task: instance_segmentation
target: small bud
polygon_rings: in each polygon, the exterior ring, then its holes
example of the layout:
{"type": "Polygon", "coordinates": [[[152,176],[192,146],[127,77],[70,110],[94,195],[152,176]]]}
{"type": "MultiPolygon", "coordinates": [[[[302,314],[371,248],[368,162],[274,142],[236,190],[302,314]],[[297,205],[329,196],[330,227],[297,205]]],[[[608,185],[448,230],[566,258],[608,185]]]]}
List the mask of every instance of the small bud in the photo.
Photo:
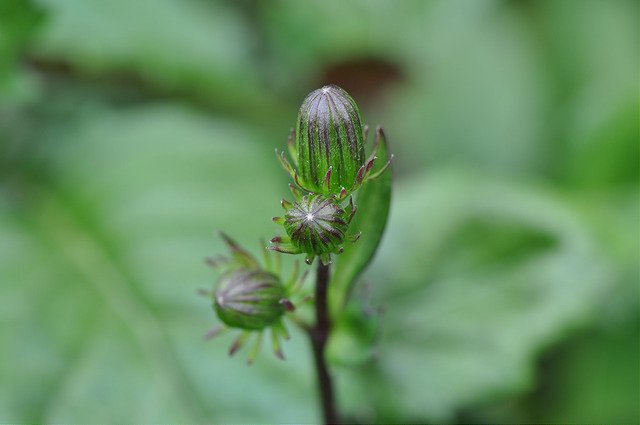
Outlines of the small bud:
{"type": "Polygon", "coordinates": [[[240,328],[250,330],[261,330],[275,323],[286,312],[286,292],[278,277],[271,273],[261,270],[254,270],[240,269],[227,273],[221,277],[214,295],[214,307],[219,318],[229,327],[240,328]]]}
{"type": "Polygon", "coordinates": [[[319,195],[311,195],[303,197],[286,211],[284,228],[294,244],[300,247],[304,252],[318,254],[333,252],[343,243],[348,224],[348,218],[341,207],[331,198],[326,198],[319,195]]]}
{"type": "Polygon", "coordinates": [[[329,85],[313,91],[305,98],[299,111],[295,141],[299,178],[305,189],[311,192],[325,194],[338,194],[342,187],[351,188],[354,184],[358,171],[364,164],[365,159],[363,126],[358,106],[351,96],[344,90],[334,85],[329,85]]]}
{"type": "Polygon", "coordinates": [[[304,302],[304,294],[299,293],[306,277],[306,273],[299,277],[297,265],[288,280],[281,280],[281,261],[272,261],[270,252],[261,241],[265,264],[263,268],[255,257],[224,233],[219,233],[232,255],[228,257],[220,256],[206,259],[207,264],[218,271],[220,275],[214,291],[200,290],[200,295],[213,299],[213,307],[223,324],[215,326],[205,335],[205,339],[209,339],[231,328],[238,328],[242,330],[230,349],[228,354],[233,355],[253,336],[253,345],[247,360],[251,364],[255,359],[260,348],[263,333],[270,329],[274,353],[280,358],[284,358],[280,344],[280,338],[288,339],[288,333],[282,319],[285,314],[295,311],[296,304],[304,302]],[[302,300],[296,301],[291,297],[302,297],[302,300]]]}
{"type": "Polygon", "coordinates": [[[307,263],[311,263],[315,256],[319,256],[325,265],[331,262],[331,253],[340,254],[343,250],[342,246],[347,236],[347,231],[355,210],[351,200],[346,208],[341,207],[340,202],[336,197],[316,194],[302,196],[294,202],[287,204],[285,215],[278,222],[282,224],[287,234],[286,237],[277,236],[271,240],[272,244],[271,249],[278,252],[294,254],[307,253],[307,263]]]}

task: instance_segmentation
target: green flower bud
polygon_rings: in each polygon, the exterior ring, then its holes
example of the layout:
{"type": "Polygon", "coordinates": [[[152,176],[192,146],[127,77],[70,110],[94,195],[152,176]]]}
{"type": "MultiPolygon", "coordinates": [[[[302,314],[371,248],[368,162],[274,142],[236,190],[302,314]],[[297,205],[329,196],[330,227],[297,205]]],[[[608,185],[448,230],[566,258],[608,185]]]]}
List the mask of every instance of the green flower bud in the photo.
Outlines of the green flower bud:
{"type": "Polygon", "coordinates": [[[298,114],[295,143],[299,177],[310,192],[326,194],[338,194],[343,187],[349,189],[353,186],[359,169],[364,165],[365,158],[363,125],[358,107],[353,98],[344,90],[334,85],[329,85],[311,92],[304,100],[298,114]]]}
{"type": "Polygon", "coordinates": [[[231,257],[219,256],[206,259],[207,263],[219,272],[220,276],[214,291],[200,290],[201,294],[213,300],[213,307],[223,324],[215,326],[204,337],[210,339],[231,328],[238,328],[242,330],[240,334],[230,347],[229,354],[234,355],[254,335],[252,348],[247,360],[251,364],[256,357],[260,348],[262,337],[266,330],[270,329],[273,350],[278,358],[284,359],[281,347],[281,338],[288,339],[289,335],[282,320],[285,313],[296,310],[290,297],[305,295],[299,293],[307,275],[306,272],[299,277],[297,263],[289,279],[283,282],[280,278],[280,262],[273,260],[262,242],[265,266],[261,266],[256,258],[222,232],[221,236],[230,250],[231,257]]]}
{"type": "Polygon", "coordinates": [[[384,166],[374,172],[373,168],[382,140],[386,140],[380,126],[376,130],[375,141],[370,155],[365,162],[364,144],[369,129],[362,125],[360,114],[356,103],[346,91],[334,85],[328,85],[312,92],[305,98],[299,111],[297,126],[292,132],[288,141],[289,153],[297,169],[290,164],[284,152],[276,153],[281,165],[292,176],[295,185],[289,185],[295,198],[294,203],[283,200],[282,205],[286,211],[285,217],[274,217],[273,221],[284,226],[287,235],[274,237],[269,249],[284,253],[296,254],[307,253],[305,261],[310,265],[317,255],[325,265],[331,263],[331,253],[342,253],[344,238],[357,241],[359,234],[347,237],[346,233],[356,210],[351,197],[347,207],[342,207],[343,201],[367,182],[380,176],[390,165],[393,154],[384,166]]]}
{"type": "Polygon", "coordinates": [[[220,320],[230,327],[252,330],[261,330],[279,320],[286,310],[283,302],[286,298],[285,288],[274,274],[260,270],[254,270],[240,269],[221,276],[214,294],[214,307],[220,320]]]}
{"type": "Polygon", "coordinates": [[[384,167],[374,174],[372,170],[380,142],[382,130],[376,130],[376,140],[371,155],[365,160],[364,144],[368,133],[368,126],[363,126],[357,104],[347,92],[334,85],[328,85],[312,92],[305,98],[299,111],[297,125],[290,135],[288,142],[289,152],[297,170],[289,163],[284,153],[275,151],[282,166],[291,176],[297,186],[306,192],[334,196],[341,200],[357,190],[367,181],[374,179],[385,171],[391,161],[391,157],[384,167]]]}
{"type": "MultiPolygon", "coordinates": [[[[287,233],[287,237],[276,237],[271,240],[274,245],[269,248],[279,252],[295,254],[302,253],[307,253],[306,263],[311,264],[315,256],[319,256],[324,264],[329,264],[331,260],[330,253],[340,254],[343,250],[342,246],[347,236],[347,230],[356,211],[351,198],[347,207],[343,209],[335,196],[327,196],[316,194],[309,195],[301,196],[293,203],[282,199],[282,205],[286,212],[284,217],[275,217],[274,221],[282,225],[287,233]]],[[[358,236],[348,238],[355,241],[358,236]]]]}
{"type": "Polygon", "coordinates": [[[319,255],[337,250],[343,243],[348,226],[348,217],[345,212],[335,200],[317,195],[309,195],[294,203],[285,214],[284,228],[294,244],[299,247],[305,252],[319,255]]]}

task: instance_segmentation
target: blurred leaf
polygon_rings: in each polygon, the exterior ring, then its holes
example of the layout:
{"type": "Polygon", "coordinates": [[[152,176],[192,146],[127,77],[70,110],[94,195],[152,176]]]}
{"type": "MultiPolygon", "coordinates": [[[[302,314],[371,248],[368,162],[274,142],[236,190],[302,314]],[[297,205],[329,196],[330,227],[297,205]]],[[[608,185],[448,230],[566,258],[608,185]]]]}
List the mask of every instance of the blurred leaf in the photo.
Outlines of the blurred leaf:
{"type": "Polygon", "coordinates": [[[73,423],[150,422],[313,422],[317,419],[306,338],[296,332],[285,346],[288,362],[282,363],[265,353],[252,368],[239,359],[228,359],[226,352],[233,334],[205,343],[201,336],[215,321],[209,302],[196,296],[196,288],[210,286],[216,275],[204,265],[203,258],[225,249],[212,232],[222,227],[247,246],[259,247],[258,237],[271,229],[270,217],[278,210],[277,169],[269,149],[260,149],[259,134],[227,121],[210,119],[187,108],[167,105],[123,109],[117,112],[86,100],[81,111],[43,131],[45,136],[39,140],[36,167],[27,170],[30,177],[0,185],[0,319],[0,421],[9,423],[46,422],[73,423]]]}
{"type": "Polygon", "coordinates": [[[544,77],[539,68],[535,40],[531,33],[527,32],[520,16],[508,7],[500,7],[494,2],[474,2],[474,8],[467,9],[454,2],[434,2],[419,41],[415,40],[414,54],[423,59],[413,71],[414,82],[398,89],[391,98],[386,121],[394,124],[389,127],[398,141],[395,146],[396,154],[405,161],[404,167],[414,170],[439,167],[455,164],[478,168],[492,174],[524,175],[535,173],[544,163],[546,152],[541,141],[545,134],[543,125],[547,94],[544,77]]]}
{"type": "MultiPolygon", "coordinates": [[[[366,275],[373,279],[385,312],[378,365],[379,385],[393,389],[393,401],[377,395],[368,402],[386,411],[385,416],[401,422],[412,418],[437,422],[452,420],[460,407],[530,388],[534,382],[534,360],[537,353],[575,327],[591,320],[601,298],[614,282],[610,264],[599,255],[595,242],[577,214],[555,196],[524,185],[493,181],[462,173],[451,173],[443,175],[429,175],[398,191],[385,242],[381,247],[380,259],[366,275]]],[[[369,378],[364,378],[363,391],[372,385],[369,378]]],[[[353,405],[352,410],[362,409],[362,405],[353,405]]]]}
{"type": "Polygon", "coordinates": [[[638,2],[604,2],[588,0],[580,7],[567,3],[550,1],[537,3],[535,24],[539,31],[543,57],[548,68],[548,86],[553,97],[546,119],[549,135],[546,139],[549,167],[559,176],[568,177],[572,184],[589,185],[616,182],[626,179],[637,182],[637,167],[630,167],[629,158],[637,155],[638,83],[638,65],[640,61],[640,42],[637,23],[640,12],[638,2]]]}
{"type": "Polygon", "coordinates": [[[379,315],[369,306],[364,304],[361,300],[351,299],[332,325],[332,329],[326,349],[325,355],[331,365],[346,367],[359,366],[370,360],[374,356],[376,348],[375,344],[380,332],[379,315]]]}
{"type": "Polygon", "coordinates": [[[554,361],[547,371],[547,379],[539,402],[544,408],[538,411],[538,423],[638,423],[640,416],[638,405],[640,394],[638,378],[640,374],[639,357],[640,317],[636,316],[629,323],[616,329],[600,330],[583,334],[566,344],[554,357],[554,361]]]}
{"type": "Polygon", "coordinates": [[[67,63],[81,74],[90,75],[132,76],[170,92],[178,91],[243,114],[264,113],[275,107],[273,100],[261,86],[251,55],[253,34],[236,10],[222,2],[207,3],[194,0],[144,0],[133,2],[125,0],[40,0],[49,12],[49,19],[33,50],[41,60],[67,63]]]}
{"type": "Polygon", "coordinates": [[[404,49],[405,44],[397,41],[403,35],[395,30],[400,16],[407,17],[421,16],[427,2],[419,1],[405,1],[400,3],[370,2],[359,0],[347,2],[301,2],[288,0],[261,4],[266,34],[274,60],[287,65],[281,67],[279,79],[285,84],[290,84],[293,77],[297,80],[301,78],[312,78],[319,73],[324,65],[346,58],[368,56],[383,56],[396,53],[398,49],[404,49]],[[328,21],[332,25],[324,25],[328,21]]]}
{"type": "Polygon", "coordinates": [[[581,141],[574,146],[565,171],[572,183],[578,186],[592,189],[603,186],[619,184],[633,184],[638,182],[640,178],[640,170],[637,164],[637,159],[640,155],[640,147],[638,135],[638,118],[640,114],[640,104],[636,98],[628,104],[622,103],[619,107],[620,111],[610,111],[611,116],[606,118],[599,128],[594,129],[589,133],[581,135],[581,141]]]}
{"type": "Polygon", "coordinates": [[[460,421],[474,423],[583,423],[591,421],[613,423],[634,423],[638,413],[637,401],[640,396],[638,381],[638,353],[640,334],[638,330],[640,307],[640,271],[638,267],[640,247],[636,236],[639,230],[639,195],[636,189],[624,188],[580,195],[575,202],[595,238],[599,257],[612,263],[615,273],[604,294],[598,300],[596,310],[587,328],[565,338],[542,355],[538,363],[538,377],[534,393],[515,394],[505,399],[490,400],[488,404],[470,406],[469,416],[460,421]]]}
{"type": "Polygon", "coordinates": [[[0,1],[0,132],[3,125],[3,117],[6,113],[5,108],[11,104],[22,104],[36,97],[36,84],[31,74],[23,69],[20,62],[21,55],[43,20],[43,12],[35,6],[32,1],[18,0],[0,1]]]}
{"type": "MultiPolygon", "coordinates": [[[[368,182],[358,191],[356,203],[358,209],[350,226],[350,231],[354,234],[361,232],[361,237],[355,244],[345,243],[343,254],[335,257],[335,263],[329,287],[329,304],[334,316],[338,314],[344,307],[352,287],[358,277],[374,257],[386,226],[391,200],[392,166],[376,179],[368,182]]],[[[377,172],[385,166],[390,155],[385,134],[380,130],[380,146],[377,154],[378,158],[373,168],[373,172],[377,172]]]]}
{"type": "Polygon", "coordinates": [[[0,53],[0,77],[5,72],[7,67],[13,66],[15,61],[25,46],[37,27],[41,24],[43,16],[42,11],[37,8],[32,1],[20,0],[11,0],[0,3],[0,53]]]}

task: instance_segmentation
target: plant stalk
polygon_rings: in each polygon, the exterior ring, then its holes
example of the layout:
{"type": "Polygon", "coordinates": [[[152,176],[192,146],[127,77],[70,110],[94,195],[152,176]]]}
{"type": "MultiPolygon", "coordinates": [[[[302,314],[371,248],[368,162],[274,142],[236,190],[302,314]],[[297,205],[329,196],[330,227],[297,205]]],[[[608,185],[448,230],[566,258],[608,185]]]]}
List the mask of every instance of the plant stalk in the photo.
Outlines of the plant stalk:
{"type": "Polygon", "coordinates": [[[325,266],[319,261],[318,263],[315,290],[315,302],[316,324],[309,331],[309,335],[311,342],[318,382],[318,386],[324,421],[325,424],[334,424],[338,423],[338,417],[336,409],[335,402],[332,379],[327,367],[326,361],[324,356],[325,348],[331,329],[331,325],[327,301],[327,293],[329,278],[329,265],[325,266]]]}

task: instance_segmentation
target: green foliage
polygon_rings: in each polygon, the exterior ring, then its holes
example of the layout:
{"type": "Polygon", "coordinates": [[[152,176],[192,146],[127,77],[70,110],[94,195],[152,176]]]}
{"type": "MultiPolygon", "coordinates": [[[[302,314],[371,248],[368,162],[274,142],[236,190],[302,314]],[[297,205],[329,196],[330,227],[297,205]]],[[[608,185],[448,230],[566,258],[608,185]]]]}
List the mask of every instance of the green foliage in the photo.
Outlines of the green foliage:
{"type": "MultiPolygon", "coordinates": [[[[0,3],[0,113],[7,114],[3,109],[10,103],[23,103],[36,96],[35,83],[30,74],[21,67],[18,62],[21,54],[28,44],[30,39],[37,30],[43,19],[43,13],[30,2],[22,1],[7,1],[0,3]]],[[[3,119],[0,114],[0,125],[3,119]]]]}
{"type": "MultiPolygon", "coordinates": [[[[405,395],[392,406],[410,417],[430,412],[429,420],[450,421],[456,406],[530,387],[534,383],[533,356],[588,319],[604,295],[614,287],[611,265],[598,256],[597,242],[588,232],[573,209],[550,194],[526,186],[493,181],[457,172],[443,175],[430,175],[403,187],[397,195],[397,205],[389,224],[388,235],[370,274],[379,283],[374,288],[385,307],[377,367],[384,371],[391,386],[405,395]]],[[[383,409],[386,405],[383,398],[370,401],[383,409]]],[[[370,385],[366,379],[362,390],[370,385]]]]}
{"type": "MultiPolygon", "coordinates": [[[[231,341],[204,342],[201,337],[214,322],[211,306],[196,295],[196,288],[210,286],[214,274],[204,265],[203,256],[226,250],[218,238],[203,229],[234,226],[236,209],[261,210],[278,196],[275,171],[262,181],[260,194],[253,191],[254,170],[264,168],[268,160],[257,147],[258,134],[219,119],[211,119],[188,108],[171,105],[137,107],[119,111],[97,105],[86,105],[85,112],[70,117],[71,125],[60,123],[47,128],[47,133],[65,136],[39,139],[47,166],[47,175],[31,175],[4,189],[1,220],[0,265],[2,311],[0,408],[3,422],[104,422],[132,420],[205,422],[209,421],[258,422],[264,417],[312,420],[314,396],[298,390],[310,380],[303,341],[286,349],[290,359],[287,369],[269,358],[260,359],[260,366],[249,370],[243,362],[230,362],[225,351],[231,341]],[[244,409],[247,376],[269,395],[268,401],[257,398],[253,409],[244,409]],[[277,404],[298,400],[284,415],[277,404]],[[233,186],[219,177],[234,174],[233,186]],[[283,385],[271,385],[275,375],[283,385]],[[253,199],[238,206],[237,199],[253,199]]],[[[249,214],[236,233],[239,239],[252,243],[268,221],[260,214],[249,214]]]]}
{"type": "Polygon", "coordinates": [[[638,3],[625,1],[541,2],[448,1],[250,2],[71,0],[9,1],[0,6],[0,279],[0,422],[13,423],[197,423],[317,422],[317,404],[307,341],[293,327],[285,364],[265,354],[251,367],[226,356],[234,335],[205,343],[201,336],[216,322],[209,304],[196,295],[198,288],[210,288],[215,277],[202,258],[226,250],[214,231],[233,228],[233,237],[259,254],[256,235],[272,236],[286,178],[273,159],[273,148],[282,147],[304,94],[326,83],[341,84],[354,95],[370,125],[384,124],[395,152],[393,205],[379,251],[373,252],[383,230],[389,191],[386,173],[360,190],[353,228],[364,232],[359,242],[337,257],[331,287],[331,307],[346,305],[347,313],[337,318],[329,352],[337,379],[339,406],[353,422],[637,422],[639,274],[638,219],[638,3]],[[393,84],[372,69],[355,66],[373,60],[398,70],[393,84]]]}
{"type": "Polygon", "coordinates": [[[92,1],[76,0],[42,0],[43,7],[49,11],[47,24],[34,44],[34,53],[39,59],[61,61],[85,77],[112,75],[136,78],[164,93],[184,93],[195,100],[222,106],[244,115],[264,112],[263,108],[273,108],[263,87],[258,84],[259,77],[251,59],[253,39],[238,11],[220,2],[209,4],[195,0],[184,2],[169,0],[147,0],[132,2],[125,0],[92,1]]]}

